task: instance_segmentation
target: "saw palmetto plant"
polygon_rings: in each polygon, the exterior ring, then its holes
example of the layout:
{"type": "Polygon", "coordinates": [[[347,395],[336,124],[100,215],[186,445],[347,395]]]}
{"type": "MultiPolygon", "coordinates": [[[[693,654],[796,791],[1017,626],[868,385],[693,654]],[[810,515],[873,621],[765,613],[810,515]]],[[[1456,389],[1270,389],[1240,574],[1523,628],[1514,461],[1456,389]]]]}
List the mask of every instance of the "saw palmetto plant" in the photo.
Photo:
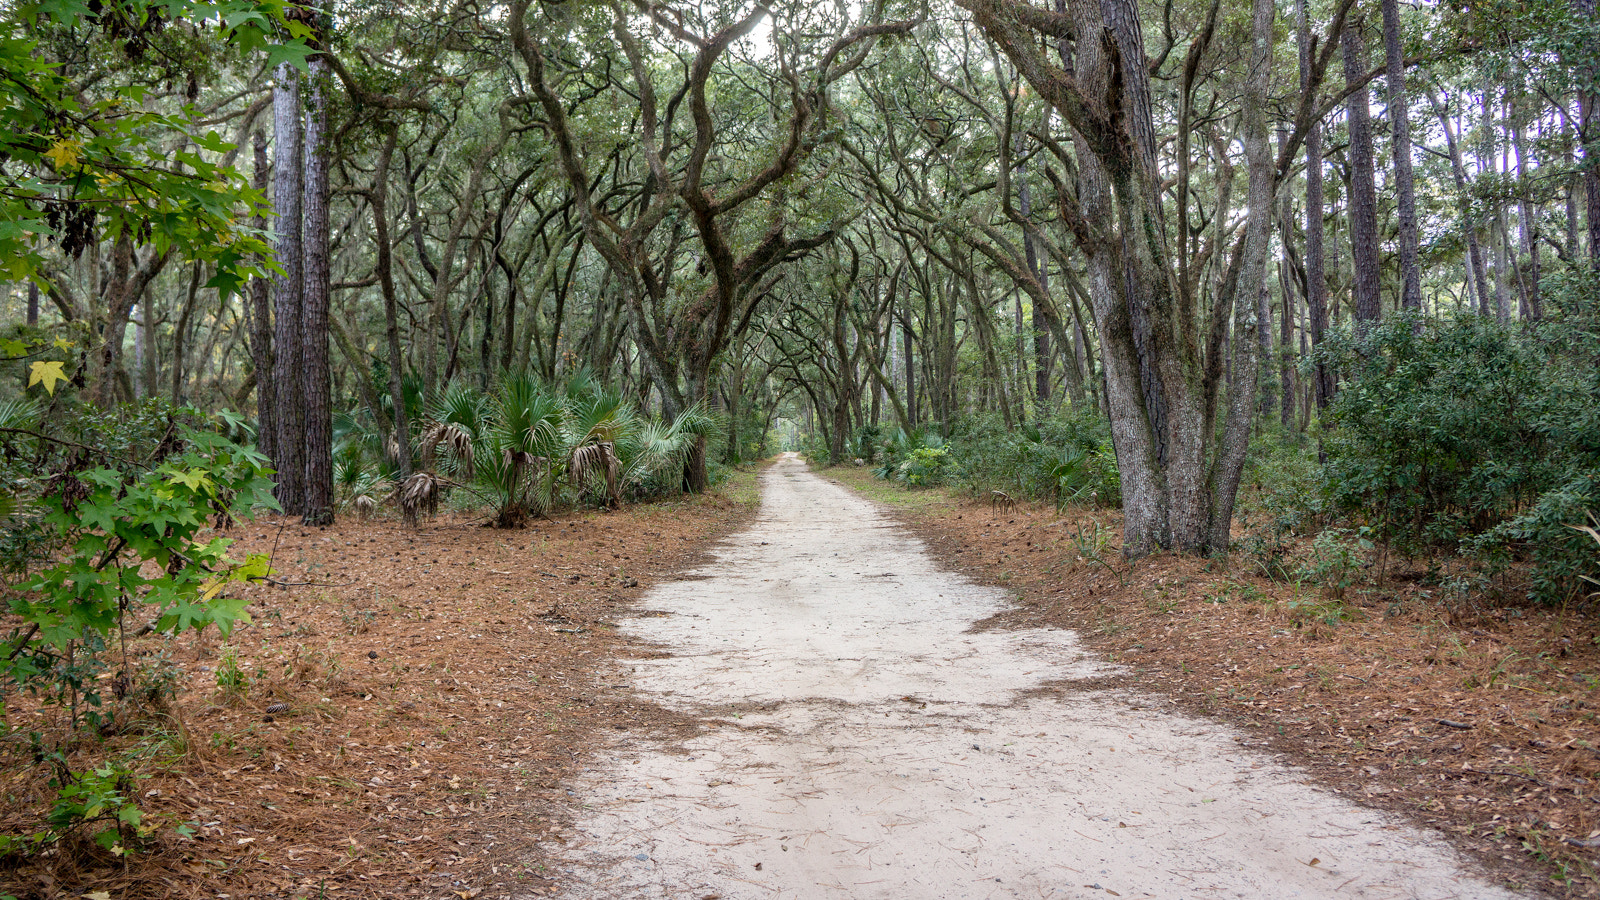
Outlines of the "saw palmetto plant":
{"type": "MultiPolygon", "coordinates": [[[[425,514],[421,499],[460,486],[490,506],[496,527],[517,527],[562,501],[590,502],[608,506],[682,490],[684,466],[692,451],[720,433],[721,419],[701,406],[691,407],[669,422],[643,417],[621,392],[603,386],[581,369],[562,384],[550,385],[528,375],[508,375],[488,394],[468,385],[453,385],[431,406],[418,443],[421,469],[436,476],[433,482],[415,484],[414,515],[401,508],[408,521],[425,514]]],[[[396,497],[403,500],[408,492],[403,485],[396,497]]]]}

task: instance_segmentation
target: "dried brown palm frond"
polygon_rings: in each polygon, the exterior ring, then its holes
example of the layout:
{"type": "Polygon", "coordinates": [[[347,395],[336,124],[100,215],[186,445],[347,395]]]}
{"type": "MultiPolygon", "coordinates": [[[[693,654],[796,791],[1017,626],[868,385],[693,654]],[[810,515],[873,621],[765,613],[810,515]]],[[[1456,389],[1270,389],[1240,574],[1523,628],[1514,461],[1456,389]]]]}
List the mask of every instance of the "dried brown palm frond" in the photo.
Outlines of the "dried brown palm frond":
{"type": "Polygon", "coordinates": [[[585,444],[573,450],[569,467],[574,486],[582,487],[594,478],[603,477],[606,483],[607,495],[613,506],[620,506],[619,476],[621,466],[612,441],[585,444]]]}
{"type": "Polygon", "coordinates": [[[509,472],[512,483],[520,483],[521,479],[530,473],[540,473],[548,463],[548,458],[525,451],[521,451],[507,448],[502,451],[502,468],[509,472]]]}
{"type": "Polygon", "coordinates": [[[413,527],[417,527],[422,517],[432,519],[436,514],[441,491],[441,481],[433,472],[423,471],[414,474],[400,482],[396,493],[396,497],[404,522],[413,527]]]}
{"type": "Polygon", "coordinates": [[[431,425],[424,434],[422,445],[422,462],[424,467],[432,468],[438,447],[443,446],[456,462],[456,471],[462,481],[471,481],[474,473],[474,451],[471,433],[461,424],[453,422],[438,422],[431,425]]]}
{"type": "Polygon", "coordinates": [[[352,504],[356,512],[359,521],[366,522],[376,510],[377,506],[377,502],[373,497],[366,495],[358,495],[353,499],[352,504]]]}

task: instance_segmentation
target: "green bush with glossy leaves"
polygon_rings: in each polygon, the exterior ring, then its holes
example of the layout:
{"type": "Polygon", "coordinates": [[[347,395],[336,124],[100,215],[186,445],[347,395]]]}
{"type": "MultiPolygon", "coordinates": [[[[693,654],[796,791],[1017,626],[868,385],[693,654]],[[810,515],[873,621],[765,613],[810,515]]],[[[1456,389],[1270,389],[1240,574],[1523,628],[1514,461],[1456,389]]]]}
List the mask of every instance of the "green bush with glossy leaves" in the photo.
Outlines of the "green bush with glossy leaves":
{"type": "Polygon", "coordinates": [[[1344,334],[1328,342],[1328,359],[1347,375],[1331,410],[1325,479],[1331,509],[1371,525],[1376,536],[1408,554],[1463,553],[1495,571],[1517,561],[1531,562],[1529,597],[1551,604],[1577,597],[1590,548],[1573,528],[1600,506],[1600,284],[1593,273],[1575,273],[1549,282],[1546,318],[1535,323],[1503,323],[1473,315],[1437,320],[1397,317],[1374,326],[1360,337],[1344,334]]]}

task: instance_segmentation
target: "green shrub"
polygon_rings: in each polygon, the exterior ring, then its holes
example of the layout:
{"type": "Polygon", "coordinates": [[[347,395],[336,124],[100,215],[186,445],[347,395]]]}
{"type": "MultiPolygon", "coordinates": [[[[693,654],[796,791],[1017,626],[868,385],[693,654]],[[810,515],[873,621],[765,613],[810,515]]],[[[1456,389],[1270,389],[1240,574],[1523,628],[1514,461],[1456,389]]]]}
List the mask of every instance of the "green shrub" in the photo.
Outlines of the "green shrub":
{"type": "Polygon", "coordinates": [[[962,422],[949,442],[959,462],[958,483],[971,494],[985,494],[996,490],[1027,499],[1053,501],[1059,506],[1080,503],[1114,507],[1120,505],[1120,480],[1111,443],[1108,423],[1090,408],[1070,408],[1050,418],[1008,429],[994,416],[978,417],[962,422]]]}
{"type": "Polygon", "coordinates": [[[909,486],[922,487],[944,484],[953,461],[948,447],[917,447],[897,470],[897,478],[909,486]]]}
{"type": "Polygon", "coordinates": [[[1331,412],[1325,478],[1334,510],[1373,527],[1375,535],[1405,553],[1461,552],[1494,571],[1517,559],[1532,562],[1529,596],[1544,603],[1559,603],[1578,594],[1589,548],[1585,536],[1569,528],[1600,507],[1600,282],[1593,273],[1581,272],[1550,281],[1548,317],[1536,324],[1503,323],[1475,316],[1424,322],[1400,316],[1373,327],[1359,339],[1346,334],[1328,342],[1330,362],[1347,374],[1331,412]]]}
{"type": "Polygon", "coordinates": [[[1237,509],[1244,533],[1238,545],[1263,576],[1276,581],[1290,581],[1294,576],[1296,539],[1312,533],[1325,522],[1326,494],[1323,469],[1308,435],[1293,430],[1283,433],[1271,431],[1252,441],[1241,485],[1237,509]]]}
{"type": "Polygon", "coordinates": [[[682,493],[685,464],[697,444],[704,443],[708,451],[725,437],[723,417],[696,404],[669,421],[643,417],[623,394],[600,384],[582,370],[560,384],[546,384],[528,375],[505,375],[488,395],[473,386],[451,385],[430,408],[418,446],[424,469],[436,469],[460,488],[492,508],[497,527],[516,527],[556,505],[575,502],[606,504],[682,493]]]}
{"type": "MultiPolygon", "coordinates": [[[[36,421],[9,434],[0,452],[12,494],[0,519],[7,546],[30,549],[7,568],[7,605],[13,624],[0,647],[0,694],[25,690],[67,717],[69,746],[76,728],[113,725],[113,718],[102,715],[104,689],[135,703],[160,704],[172,684],[170,672],[149,661],[132,671],[122,638],[142,626],[173,634],[214,625],[225,634],[246,617],[244,600],[227,594],[229,584],[268,575],[267,558],[256,555],[241,563],[227,557],[230,540],[206,531],[273,503],[263,457],[229,439],[242,420],[230,415],[209,422],[197,412],[152,402],[105,412],[68,403],[56,410],[49,422],[36,421]],[[19,478],[13,463],[27,459],[36,471],[19,478]],[[113,678],[102,675],[114,665],[122,666],[113,678]]],[[[0,856],[43,852],[75,830],[101,828],[91,835],[103,848],[118,854],[131,851],[148,831],[136,801],[131,756],[73,771],[63,751],[47,745],[41,732],[31,732],[34,761],[50,766],[55,799],[40,828],[0,835],[0,856]]],[[[0,731],[10,741],[24,737],[5,717],[7,705],[0,701],[0,731]]]]}

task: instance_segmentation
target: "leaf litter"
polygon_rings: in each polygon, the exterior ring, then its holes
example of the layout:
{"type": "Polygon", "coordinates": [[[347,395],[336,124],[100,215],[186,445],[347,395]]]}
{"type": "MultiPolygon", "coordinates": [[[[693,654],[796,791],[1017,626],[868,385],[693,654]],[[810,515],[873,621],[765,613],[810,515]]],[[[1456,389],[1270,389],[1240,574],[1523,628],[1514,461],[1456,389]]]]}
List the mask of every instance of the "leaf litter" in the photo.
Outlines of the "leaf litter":
{"type": "MultiPolygon", "coordinates": [[[[231,531],[237,553],[273,553],[274,584],[240,586],[253,621],[222,641],[214,632],[175,640],[152,633],[130,639],[130,652],[141,659],[168,658],[176,669],[176,696],[155,708],[121,708],[119,732],[102,743],[79,739],[69,757],[80,764],[120,750],[140,751],[149,760],[137,785],[146,821],[160,823],[142,851],[116,859],[79,834],[33,859],[0,863],[0,892],[26,900],[98,892],[126,900],[197,897],[338,898],[540,895],[556,890],[538,844],[566,835],[574,802],[563,783],[584,765],[598,732],[692,731],[695,722],[620,692],[598,678],[602,660],[632,652],[613,620],[652,584],[698,561],[702,548],[749,517],[755,500],[736,491],[609,512],[577,511],[508,531],[484,528],[479,519],[449,514],[413,530],[394,520],[345,518],[325,529],[267,518],[231,531]],[[244,689],[223,694],[216,674],[222,665],[236,665],[244,689]]],[[[24,745],[0,745],[0,829],[12,834],[36,830],[51,801],[44,768],[24,745]]],[[[62,724],[19,697],[8,710],[12,724],[65,740],[62,724]]]]}

